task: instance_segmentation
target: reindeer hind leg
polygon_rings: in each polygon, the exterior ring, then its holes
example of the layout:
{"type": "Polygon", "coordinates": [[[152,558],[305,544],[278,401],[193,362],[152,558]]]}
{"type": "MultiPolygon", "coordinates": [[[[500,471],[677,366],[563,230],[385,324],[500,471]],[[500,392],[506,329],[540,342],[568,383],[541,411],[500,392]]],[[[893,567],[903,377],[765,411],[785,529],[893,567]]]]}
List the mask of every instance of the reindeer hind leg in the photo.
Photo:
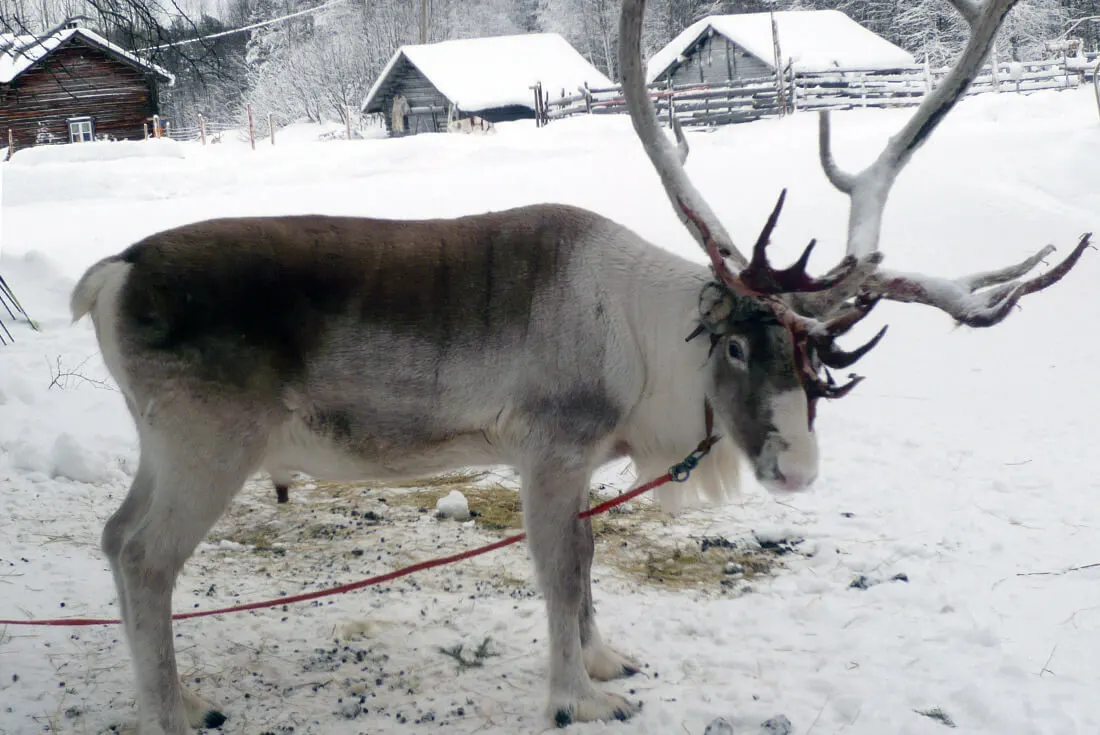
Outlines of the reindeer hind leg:
{"type": "Polygon", "coordinates": [[[143,735],[185,735],[191,727],[219,726],[226,717],[196,696],[184,692],[180,684],[173,644],[171,613],[172,590],[179,572],[192,552],[220,516],[258,462],[260,442],[240,441],[249,435],[248,427],[219,427],[212,420],[198,430],[179,431],[170,437],[150,429],[142,431],[141,464],[131,494],[136,500],[128,507],[129,497],[109,523],[104,535],[119,583],[123,615],[137,687],[139,730],[143,735]]]}

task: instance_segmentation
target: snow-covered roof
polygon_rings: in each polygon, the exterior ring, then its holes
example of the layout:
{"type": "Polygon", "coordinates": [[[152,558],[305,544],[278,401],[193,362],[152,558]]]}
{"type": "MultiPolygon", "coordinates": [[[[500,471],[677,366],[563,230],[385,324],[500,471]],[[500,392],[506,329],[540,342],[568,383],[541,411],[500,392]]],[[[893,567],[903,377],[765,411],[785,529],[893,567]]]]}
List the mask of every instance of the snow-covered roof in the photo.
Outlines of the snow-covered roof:
{"type": "Polygon", "coordinates": [[[564,88],[569,95],[586,82],[592,87],[611,87],[612,82],[578,53],[563,37],[555,32],[454,40],[431,44],[402,46],[394,55],[367,94],[362,106],[366,112],[385,86],[388,78],[403,57],[415,67],[449,100],[461,110],[468,112],[515,105],[534,108],[532,85],[539,81],[552,97],[564,88]]]}
{"type": "MultiPolygon", "coordinates": [[[[916,63],[911,54],[855,22],[841,11],[832,10],[775,11],[783,66],[790,61],[796,71],[804,72],[843,69],[857,70],[904,66],[916,63]]],[[[741,14],[708,16],[691,25],[651,58],[648,64],[647,80],[654,81],[712,29],[774,69],[774,57],[771,12],[741,14]]]]}
{"type": "Polygon", "coordinates": [[[77,27],[62,29],[42,37],[28,35],[0,34],[0,84],[9,83],[75,36],[134,65],[159,75],[173,85],[175,76],[163,68],[138,57],[88,29],[77,27]]]}

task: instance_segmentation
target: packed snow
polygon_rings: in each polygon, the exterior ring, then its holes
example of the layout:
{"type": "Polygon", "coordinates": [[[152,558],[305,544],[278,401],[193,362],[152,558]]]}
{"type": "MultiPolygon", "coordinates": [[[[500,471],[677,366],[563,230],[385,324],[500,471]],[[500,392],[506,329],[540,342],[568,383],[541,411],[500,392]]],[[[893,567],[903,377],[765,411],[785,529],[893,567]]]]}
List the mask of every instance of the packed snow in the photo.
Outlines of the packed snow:
{"type": "MultiPolygon", "coordinates": [[[[778,498],[749,483],[738,503],[662,519],[638,500],[618,521],[685,550],[748,539],[779,550],[772,572],[747,579],[731,566],[728,584],[676,585],[637,577],[612,564],[619,536],[597,541],[596,610],[606,640],[647,663],[642,675],[602,686],[646,702],[628,723],[572,725],[567,732],[661,735],[725,732],[748,735],[767,732],[938,735],[950,723],[964,733],[1090,735],[1100,732],[1096,663],[1100,658],[1100,454],[1096,450],[1100,254],[1090,251],[1060,285],[1034,296],[996,329],[966,330],[928,307],[882,303],[847,345],[890,322],[889,336],[858,367],[868,378],[852,395],[818,412],[823,473],[811,492],[778,498]]],[[[298,134],[277,145],[156,143],[153,156],[117,155],[119,143],[93,143],[17,153],[2,167],[1,272],[43,331],[1,315],[17,342],[0,350],[0,619],[115,615],[118,608],[98,533],[127,490],[138,456],[132,424],[100,361],[90,322],[68,323],[68,293],[86,266],[157,230],[214,216],[315,212],[396,217],[452,216],[547,200],[582,205],[616,219],[659,245],[704,262],[673,211],[625,116],[564,119],[539,130],[529,121],[501,124],[496,136],[422,135],[398,139],[313,142],[298,134]]],[[[545,617],[523,544],[348,595],[254,612],[178,622],[175,640],[187,686],[222,705],[231,733],[538,733],[547,731],[545,617]]],[[[891,268],[959,275],[1020,260],[1050,242],[1065,254],[1100,214],[1100,128],[1091,89],[1018,95],[984,95],[963,100],[897,181],[884,224],[883,245],[891,268]]],[[[318,589],[486,543],[506,532],[435,518],[435,497],[410,507],[390,487],[296,482],[289,503],[277,505],[271,484],[259,476],[249,484],[180,576],[174,609],[205,609],[318,589]]],[[[820,240],[810,268],[821,273],[840,257],[848,211],[817,166],[815,117],[801,114],[689,135],[689,173],[740,244],[752,241],[781,188],[790,190],[775,238],[776,262],[791,260],[812,236],[820,240]]],[[[105,733],[134,724],[133,682],[118,628],[0,627],[0,733],[105,733]]],[[[834,153],[845,168],[863,166],[904,121],[908,110],[834,112],[834,153]]],[[[632,482],[632,473],[615,467],[600,475],[607,494],[632,482]]]]}
{"type": "Polygon", "coordinates": [[[770,67],[774,67],[775,58],[772,19],[774,14],[784,68],[789,61],[796,72],[812,72],[850,69],[861,70],[907,66],[915,62],[910,53],[864,27],[838,10],[797,10],[708,16],[689,26],[649,59],[647,77],[651,82],[677,61],[710,29],[727,38],[770,67]]]}
{"type": "Polygon", "coordinates": [[[444,497],[438,500],[436,506],[437,513],[442,517],[464,521],[468,519],[470,515],[468,502],[464,495],[458,490],[452,490],[444,497]]]}
{"type": "Polygon", "coordinates": [[[534,108],[532,86],[539,82],[552,96],[574,94],[587,83],[592,88],[612,87],[612,82],[582,56],[561,36],[554,32],[452,40],[429,44],[403,46],[395,54],[366,95],[362,107],[367,108],[384,85],[390,72],[403,55],[446,97],[462,111],[470,112],[515,105],[534,108]]]}

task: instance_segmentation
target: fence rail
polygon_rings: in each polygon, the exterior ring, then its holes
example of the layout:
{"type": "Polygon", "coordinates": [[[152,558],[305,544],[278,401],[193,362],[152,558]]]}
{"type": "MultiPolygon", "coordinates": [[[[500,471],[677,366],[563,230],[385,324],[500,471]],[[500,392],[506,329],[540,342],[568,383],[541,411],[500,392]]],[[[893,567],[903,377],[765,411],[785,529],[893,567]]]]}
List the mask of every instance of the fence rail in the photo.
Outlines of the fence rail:
{"type": "MultiPolygon", "coordinates": [[[[800,110],[847,109],[866,107],[893,107],[917,105],[948,73],[949,69],[916,65],[896,68],[872,70],[834,70],[819,72],[793,72],[747,79],[732,79],[723,84],[700,84],[673,86],[661,83],[648,85],[648,90],[659,115],[667,119],[675,117],[681,125],[719,125],[777,116],[800,110]]],[[[968,90],[967,95],[1004,92],[1027,93],[1042,90],[1075,88],[1095,76],[1100,58],[1094,54],[1033,62],[1000,63],[993,67],[987,64],[968,90]]],[[[578,93],[545,100],[541,113],[546,120],[560,119],[580,114],[614,114],[627,112],[620,86],[596,89],[581,88],[578,93]]]]}
{"type": "Polygon", "coordinates": [[[241,126],[237,124],[218,122],[203,120],[200,124],[198,120],[189,125],[169,125],[166,136],[174,140],[184,142],[201,140],[204,134],[208,140],[216,140],[226,133],[239,130],[241,126]]]}

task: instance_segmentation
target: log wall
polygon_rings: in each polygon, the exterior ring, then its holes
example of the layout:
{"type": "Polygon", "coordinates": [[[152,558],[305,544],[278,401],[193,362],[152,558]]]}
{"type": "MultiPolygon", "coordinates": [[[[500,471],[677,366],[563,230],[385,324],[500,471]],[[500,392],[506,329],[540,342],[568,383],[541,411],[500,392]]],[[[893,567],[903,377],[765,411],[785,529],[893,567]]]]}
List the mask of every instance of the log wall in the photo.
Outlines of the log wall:
{"type": "Polygon", "coordinates": [[[68,118],[86,116],[93,118],[95,137],[108,136],[118,139],[142,139],[143,125],[157,110],[155,85],[151,76],[86,43],[78,37],[74,37],[39,64],[6,85],[0,85],[0,135],[6,140],[8,128],[12,129],[16,148],[69,141],[68,118]]]}

